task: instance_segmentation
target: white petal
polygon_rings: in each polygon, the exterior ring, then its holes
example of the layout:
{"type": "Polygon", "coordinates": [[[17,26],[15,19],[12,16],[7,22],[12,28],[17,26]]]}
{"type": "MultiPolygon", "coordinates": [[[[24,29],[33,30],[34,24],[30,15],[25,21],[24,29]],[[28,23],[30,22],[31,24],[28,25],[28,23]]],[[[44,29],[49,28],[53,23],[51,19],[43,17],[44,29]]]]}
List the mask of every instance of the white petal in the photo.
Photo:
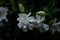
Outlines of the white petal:
{"type": "Polygon", "coordinates": [[[24,24],[23,28],[27,28],[26,24],[25,26],[24,24]]]}
{"type": "Polygon", "coordinates": [[[19,21],[19,18],[17,18],[17,21],[19,21]]]}
{"type": "Polygon", "coordinates": [[[9,11],[7,7],[5,7],[6,12],[9,11]]]}
{"type": "Polygon", "coordinates": [[[40,22],[45,21],[45,16],[41,16],[37,15],[36,14],[37,22],[40,22]]]}
{"type": "Polygon", "coordinates": [[[29,30],[33,30],[33,25],[32,24],[28,24],[28,28],[29,30]]]}
{"type": "Polygon", "coordinates": [[[25,26],[27,25],[23,26],[22,30],[24,31],[22,32],[27,32],[27,26],[25,26]]]}
{"type": "Polygon", "coordinates": [[[36,21],[34,17],[32,16],[33,17],[29,17],[26,19],[30,22],[35,22],[36,21]]]}
{"type": "Polygon", "coordinates": [[[43,24],[43,27],[45,30],[49,30],[49,26],[47,24],[43,24]]]}
{"type": "Polygon", "coordinates": [[[55,17],[54,19],[54,23],[56,23],[57,19],[55,17]]]}
{"type": "Polygon", "coordinates": [[[31,12],[28,12],[30,13],[26,16],[30,16],[31,14],[31,12]]]}
{"type": "Polygon", "coordinates": [[[18,29],[22,28],[23,25],[20,23],[19,23],[16,25],[20,28],[18,29]]]}
{"type": "Polygon", "coordinates": [[[60,25],[60,22],[57,22],[56,25],[60,25]]]}
{"type": "Polygon", "coordinates": [[[37,15],[36,16],[37,20],[40,20],[41,18],[41,16],[37,15]]]}
{"type": "Polygon", "coordinates": [[[19,21],[27,21],[27,17],[28,19],[27,14],[19,14],[19,18],[16,19],[19,21]]]}
{"type": "Polygon", "coordinates": [[[58,27],[58,32],[60,32],[60,24],[58,27]]]}
{"type": "Polygon", "coordinates": [[[40,22],[45,21],[45,16],[42,16],[41,20],[40,21],[40,22]]]}
{"type": "Polygon", "coordinates": [[[58,29],[58,32],[60,32],[60,29],[58,29]]]}
{"type": "Polygon", "coordinates": [[[27,14],[21,14],[23,13],[17,15],[22,18],[23,17],[27,17],[27,14]]]}

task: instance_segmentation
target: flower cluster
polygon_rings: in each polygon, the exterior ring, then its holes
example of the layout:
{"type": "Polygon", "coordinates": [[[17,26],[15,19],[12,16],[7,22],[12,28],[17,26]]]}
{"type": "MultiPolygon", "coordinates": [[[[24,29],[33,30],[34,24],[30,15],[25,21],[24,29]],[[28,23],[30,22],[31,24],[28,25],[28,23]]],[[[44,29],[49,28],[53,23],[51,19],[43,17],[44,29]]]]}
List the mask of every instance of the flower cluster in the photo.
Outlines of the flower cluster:
{"type": "MultiPolygon", "coordinates": [[[[17,21],[19,21],[18,25],[19,29],[23,28],[21,29],[25,32],[27,32],[27,30],[33,30],[33,28],[38,28],[40,32],[49,30],[49,25],[43,23],[44,20],[45,22],[45,16],[42,16],[36,15],[36,19],[34,16],[30,16],[31,14],[31,12],[28,13],[30,14],[24,14],[22,13],[18,14],[19,18],[18,16],[17,21]],[[44,30],[43,31],[43,29],[44,29],[44,30]]],[[[40,12],[41,12],[41,11],[40,10],[40,12]]]]}
{"type": "MultiPolygon", "coordinates": [[[[20,22],[17,24],[19,28],[20,29],[21,29],[25,32],[27,32],[27,30],[33,30],[33,28],[38,28],[40,32],[44,32],[49,30],[53,33],[57,32],[56,31],[60,32],[60,21],[58,22],[55,21],[58,19],[54,19],[54,24],[53,22],[52,26],[50,26],[47,24],[43,23],[45,20],[45,15],[46,15],[44,11],[38,11],[40,12],[36,12],[36,16],[34,17],[35,16],[31,16],[31,12],[27,13],[29,14],[25,14],[21,13],[17,15],[20,17],[16,18],[18,19],[16,20],[20,22]]],[[[8,21],[6,17],[8,10],[6,7],[0,7],[0,28],[3,24],[2,20],[8,21]]]]}
{"type": "MultiPolygon", "coordinates": [[[[18,14],[19,18],[18,16],[17,21],[19,21],[19,23],[17,24],[19,28],[20,29],[21,29],[25,32],[27,32],[27,30],[33,30],[33,28],[35,28],[39,29],[40,32],[44,32],[49,30],[53,33],[57,32],[56,31],[60,32],[60,21],[58,22],[55,21],[58,19],[54,19],[54,24],[53,22],[52,26],[48,26],[50,25],[44,23],[45,19],[45,17],[47,14],[46,15],[44,11],[38,11],[40,12],[36,12],[35,18],[34,16],[31,16],[31,12],[30,12],[27,14],[22,13],[18,14]]],[[[3,24],[2,20],[8,21],[6,17],[8,10],[6,7],[0,7],[0,28],[3,24]]]]}
{"type": "Polygon", "coordinates": [[[56,19],[54,19],[54,22],[51,27],[48,24],[43,23],[45,21],[45,12],[43,11],[36,12],[36,16],[34,17],[34,16],[30,16],[31,15],[31,12],[29,12],[29,14],[23,14],[23,13],[18,14],[19,17],[17,18],[17,21],[19,21],[18,25],[19,29],[22,29],[24,32],[27,32],[27,30],[33,30],[33,28],[38,28],[40,32],[44,32],[50,30],[52,33],[55,33],[56,31],[60,32],[60,22],[58,22],[56,23],[56,19]],[[42,15],[44,15],[42,16],[42,15]],[[39,13],[40,13],[40,14],[39,13]],[[39,14],[39,15],[38,14],[39,14]]]}

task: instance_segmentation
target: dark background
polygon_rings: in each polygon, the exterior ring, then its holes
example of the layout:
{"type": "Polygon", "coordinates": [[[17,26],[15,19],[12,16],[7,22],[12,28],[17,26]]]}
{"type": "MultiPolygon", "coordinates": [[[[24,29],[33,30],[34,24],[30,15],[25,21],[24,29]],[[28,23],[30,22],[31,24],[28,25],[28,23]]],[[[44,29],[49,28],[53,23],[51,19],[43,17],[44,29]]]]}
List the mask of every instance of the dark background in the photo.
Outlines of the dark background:
{"type": "MultiPolygon", "coordinates": [[[[60,38],[60,33],[57,32],[55,34],[51,34],[51,31],[47,31],[47,32],[41,33],[38,31],[38,29],[34,29],[32,31],[29,30],[27,32],[23,32],[21,29],[18,28],[17,25],[19,22],[16,20],[18,18],[18,15],[20,12],[19,12],[18,3],[23,3],[25,8],[26,8],[28,11],[27,11],[27,14],[28,12],[31,11],[33,16],[35,16],[35,12],[39,11],[39,10],[43,10],[43,7],[47,7],[50,8],[49,10],[52,10],[53,12],[49,11],[52,17],[54,17],[52,19],[56,17],[57,19],[60,19],[60,15],[59,15],[60,14],[60,10],[59,10],[60,9],[60,6],[59,6],[60,5],[60,0],[54,0],[55,6],[53,8],[48,7],[52,5],[49,5],[50,2],[52,2],[53,3],[53,1],[52,0],[27,0],[25,1],[25,0],[22,1],[21,0],[12,0],[13,2],[10,1],[10,0],[3,0],[4,2],[2,3],[2,5],[0,5],[1,6],[5,7],[5,6],[8,7],[9,11],[8,11],[8,14],[7,17],[9,21],[8,22],[5,22],[5,20],[2,21],[4,24],[2,27],[0,27],[0,30],[1,32],[0,32],[0,40],[58,40],[60,38]],[[11,7],[14,6],[14,7],[11,7]],[[15,8],[15,9],[12,8],[15,8]],[[17,9],[15,10],[15,9],[17,9]]],[[[45,23],[48,23],[51,20],[50,16],[46,17],[46,22],[45,23]],[[49,19],[49,21],[47,21],[49,19]]]]}

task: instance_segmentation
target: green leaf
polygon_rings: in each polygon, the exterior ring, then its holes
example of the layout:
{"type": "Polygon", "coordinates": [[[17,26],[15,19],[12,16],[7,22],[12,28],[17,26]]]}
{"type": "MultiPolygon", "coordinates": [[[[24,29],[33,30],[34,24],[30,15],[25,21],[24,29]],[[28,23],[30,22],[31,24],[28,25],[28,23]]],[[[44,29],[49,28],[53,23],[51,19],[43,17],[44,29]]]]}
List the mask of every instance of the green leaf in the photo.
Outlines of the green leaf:
{"type": "Polygon", "coordinates": [[[49,25],[53,25],[52,24],[54,20],[52,19],[49,23],[49,25]]]}
{"type": "Polygon", "coordinates": [[[10,4],[14,5],[14,0],[10,0],[10,4]]]}
{"type": "Polygon", "coordinates": [[[3,5],[4,1],[5,0],[0,0],[0,5],[3,5]]]}

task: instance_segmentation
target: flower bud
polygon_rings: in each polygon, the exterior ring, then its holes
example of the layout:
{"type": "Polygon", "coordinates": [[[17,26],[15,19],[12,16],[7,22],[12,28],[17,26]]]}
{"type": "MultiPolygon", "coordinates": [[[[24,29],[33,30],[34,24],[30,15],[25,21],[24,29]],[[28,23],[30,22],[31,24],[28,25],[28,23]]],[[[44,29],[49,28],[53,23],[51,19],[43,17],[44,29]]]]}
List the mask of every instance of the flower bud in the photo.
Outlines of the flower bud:
{"type": "Polygon", "coordinates": [[[19,4],[19,10],[20,12],[24,12],[25,10],[25,9],[23,5],[24,4],[19,4]]]}

